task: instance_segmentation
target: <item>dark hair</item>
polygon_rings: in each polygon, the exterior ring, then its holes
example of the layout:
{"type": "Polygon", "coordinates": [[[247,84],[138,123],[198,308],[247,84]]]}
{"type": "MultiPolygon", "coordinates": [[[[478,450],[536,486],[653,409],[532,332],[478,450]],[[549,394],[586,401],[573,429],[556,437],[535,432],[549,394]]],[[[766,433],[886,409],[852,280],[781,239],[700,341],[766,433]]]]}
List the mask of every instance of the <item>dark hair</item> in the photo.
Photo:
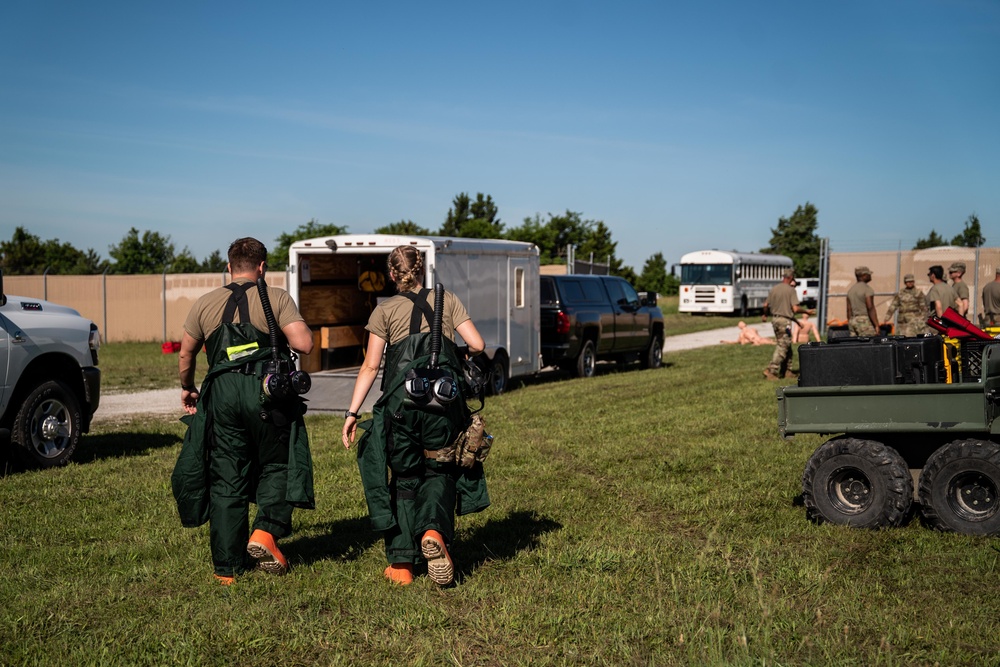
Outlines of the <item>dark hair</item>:
{"type": "Polygon", "coordinates": [[[267,248],[258,240],[251,237],[246,237],[235,240],[228,249],[228,259],[232,273],[246,273],[254,271],[259,265],[267,260],[267,248]]]}
{"type": "Polygon", "coordinates": [[[933,274],[939,280],[943,280],[944,271],[943,266],[939,265],[934,265],[929,268],[929,273],[933,274]]]}

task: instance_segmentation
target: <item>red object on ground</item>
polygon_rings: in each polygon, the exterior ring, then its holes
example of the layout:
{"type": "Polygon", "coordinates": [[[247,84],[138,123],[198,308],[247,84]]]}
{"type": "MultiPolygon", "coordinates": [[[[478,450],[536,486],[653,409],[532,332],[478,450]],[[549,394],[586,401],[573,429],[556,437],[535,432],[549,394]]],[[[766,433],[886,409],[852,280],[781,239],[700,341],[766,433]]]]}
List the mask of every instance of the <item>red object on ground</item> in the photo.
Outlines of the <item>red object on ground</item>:
{"type": "Polygon", "coordinates": [[[182,344],[178,341],[169,341],[163,343],[161,347],[163,354],[170,354],[179,352],[182,344]]]}

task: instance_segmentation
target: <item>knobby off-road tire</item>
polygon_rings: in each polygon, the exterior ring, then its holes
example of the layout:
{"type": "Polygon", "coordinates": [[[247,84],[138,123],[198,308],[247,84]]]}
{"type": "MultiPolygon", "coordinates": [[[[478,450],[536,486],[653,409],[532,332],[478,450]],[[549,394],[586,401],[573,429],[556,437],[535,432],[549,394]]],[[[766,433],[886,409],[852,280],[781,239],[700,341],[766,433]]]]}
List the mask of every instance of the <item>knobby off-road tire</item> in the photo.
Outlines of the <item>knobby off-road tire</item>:
{"type": "Polygon", "coordinates": [[[29,393],[16,415],[12,436],[18,455],[30,465],[44,468],[62,466],[70,460],[80,439],[82,418],[80,405],[75,394],[64,383],[57,381],[47,381],[39,385],[29,393]]]}
{"type": "Polygon", "coordinates": [[[584,377],[588,378],[594,375],[596,367],[596,351],[593,341],[589,340],[585,340],[582,345],[575,364],[574,372],[577,377],[584,377]]]}
{"type": "Polygon", "coordinates": [[[925,523],[938,530],[973,535],[1000,535],[1000,445],[991,441],[969,439],[954,441],[936,450],[928,460],[919,478],[918,494],[925,523]]]}
{"type": "Polygon", "coordinates": [[[912,478],[905,462],[895,450],[875,441],[850,438],[837,438],[826,442],[816,450],[808,462],[803,475],[803,498],[808,517],[818,523],[827,522],[855,527],[872,529],[900,525],[906,517],[912,502],[913,492],[912,478]]]}
{"type": "Polygon", "coordinates": [[[661,334],[657,333],[652,335],[649,345],[641,361],[642,368],[649,369],[659,368],[662,364],[663,344],[663,339],[661,334]]]}
{"type": "Polygon", "coordinates": [[[506,391],[508,382],[507,359],[506,355],[502,352],[497,351],[490,365],[490,375],[489,382],[487,386],[490,395],[497,396],[506,391]]]}

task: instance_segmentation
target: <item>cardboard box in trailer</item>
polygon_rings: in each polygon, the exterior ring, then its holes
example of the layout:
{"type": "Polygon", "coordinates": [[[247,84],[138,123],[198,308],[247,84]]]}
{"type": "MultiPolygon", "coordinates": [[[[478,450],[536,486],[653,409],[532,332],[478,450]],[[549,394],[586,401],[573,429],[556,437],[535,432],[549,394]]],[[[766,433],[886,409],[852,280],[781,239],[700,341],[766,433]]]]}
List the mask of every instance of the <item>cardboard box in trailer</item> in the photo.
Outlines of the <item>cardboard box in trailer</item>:
{"type": "MultiPolygon", "coordinates": [[[[431,289],[438,281],[460,298],[483,337],[493,370],[493,392],[503,392],[510,378],[537,373],[541,369],[539,310],[539,250],[534,244],[501,240],[368,234],[348,234],[297,241],[289,249],[289,291],[314,334],[315,350],[300,360],[303,370],[313,372],[359,367],[367,340],[365,325],[378,302],[395,294],[395,286],[388,277],[387,258],[393,247],[411,244],[422,253],[425,271],[423,285],[431,289]]],[[[461,337],[456,335],[456,342],[462,346],[461,337]]]]}

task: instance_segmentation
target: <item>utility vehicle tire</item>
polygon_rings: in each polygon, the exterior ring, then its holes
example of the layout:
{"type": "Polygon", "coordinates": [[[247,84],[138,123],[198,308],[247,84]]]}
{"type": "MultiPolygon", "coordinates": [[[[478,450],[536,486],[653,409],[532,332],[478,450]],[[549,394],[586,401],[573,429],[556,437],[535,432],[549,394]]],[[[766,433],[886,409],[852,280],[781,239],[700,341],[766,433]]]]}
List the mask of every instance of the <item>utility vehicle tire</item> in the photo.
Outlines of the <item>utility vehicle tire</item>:
{"type": "Polygon", "coordinates": [[[581,349],[576,360],[575,371],[576,377],[593,377],[596,367],[596,351],[593,341],[589,340],[585,340],[582,345],[581,349]]]}
{"type": "Polygon", "coordinates": [[[18,454],[30,465],[46,468],[66,465],[75,451],[80,438],[82,418],[80,405],[75,394],[61,381],[47,381],[40,384],[29,393],[16,415],[12,435],[18,454]]]}
{"type": "Polygon", "coordinates": [[[651,338],[649,345],[641,361],[642,368],[651,369],[659,368],[662,364],[663,345],[664,345],[662,334],[654,333],[651,338]]]}
{"type": "Polygon", "coordinates": [[[501,394],[507,389],[508,379],[508,364],[506,355],[498,350],[495,354],[490,366],[490,377],[487,387],[490,395],[496,396],[501,394]]]}
{"type": "Polygon", "coordinates": [[[912,478],[905,462],[896,450],[875,441],[850,438],[836,438],[826,442],[816,450],[808,462],[803,475],[803,498],[809,518],[819,523],[826,522],[862,528],[879,528],[900,525],[906,517],[912,502],[913,492],[912,478]]]}
{"type": "Polygon", "coordinates": [[[1000,535],[1000,445],[991,441],[969,440],[954,441],[936,450],[928,460],[919,478],[918,493],[925,522],[936,530],[974,535],[1000,535]]]}

